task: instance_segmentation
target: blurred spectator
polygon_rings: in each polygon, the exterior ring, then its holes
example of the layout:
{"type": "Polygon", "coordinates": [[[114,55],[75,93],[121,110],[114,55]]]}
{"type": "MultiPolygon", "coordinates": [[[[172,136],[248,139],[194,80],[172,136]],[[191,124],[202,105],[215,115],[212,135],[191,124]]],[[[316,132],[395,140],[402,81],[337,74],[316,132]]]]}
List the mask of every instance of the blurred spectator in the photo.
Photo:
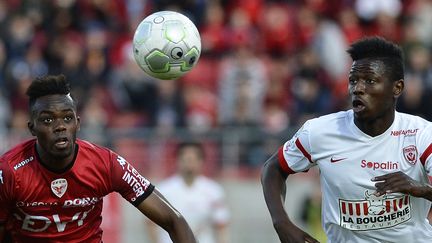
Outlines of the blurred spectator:
{"type": "Polygon", "coordinates": [[[217,96],[209,90],[202,86],[198,85],[190,85],[184,87],[184,93],[186,109],[185,113],[186,125],[187,128],[194,132],[206,132],[213,128],[215,128],[217,124],[217,96]]]}
{"type": "Polygon", "coordinates": [[[423,82],[419,76],[411,75],[407,74],[405,78],[405,86],[404,93],[399,101],[397,105],[398,111],[403,112],[408,112],[411,114],[420,116],[430,121],[432,120],[432,111],[430,102],[432,98],[431,92],[426,90],[423,82]]]}
{"type": "Polygon", "coordinates": [[[379,12],[376,17],[375,22],[371,29],[370,30],[370,35],[376,35],[381,36],[396,43],[399,43],[401,38],[401,31],[400,24],[398,16],[396,16],[389,14],[385,12],[379,12]]]}
{"type": "Polygon", "coordinates": [[[25,55],[29,47],[34,36],[34,27],[32,24],[31,20],[28,16],[24,15],[13,15],[11,17],[6,25],[7,27],[7,31],[5,39],[5,42],[7,46],[9,58],[23,58],[25,55]]]}
{"type": "Polygon", "coordinates": [[[0,140],[2,141],[6,140],[6,136],[8,133],[10,117],[12,116],[12,112],[10,108],[9,100],[5,97],[2,91],[0,91],[0,140]]]}
{"type": "Polygon", "coordinates": [[[208,6],[206,10],[205,21],[200,29],[199,29],[202,42],[202,50],[203,54],[207,55],[218,56],[223,53],[226,48],[228,48],[227,27],[225,24],[225,15],[224,10],[220,4],[216,1],[212,1],[208,6]]]}
{"type": "Polygon", "coordinates": [[[109,141],[106,136],[106,131],[108,127],[109,123],[109,117],[105,108],[104,103],[106,95],[103,88],[98,87],[94,87],[89,93],[92,98],[88,100],[81,113],[81,117],[82,117],[80,125],[81,126],[81,130],[85,132],[82,136],[83,138],[105,145],[111,145],[106,141],[109,141]]]}
{"type": "Polygon", "coordinates": [[[319,17],[316,12],[312,11],[313,10],[305,6],[301,6],[296,9],[295,17],[296,15],[296,22],[298,26],[297,33],[297,37],[298,45],[295,47],[305,48],[309,47],[313,42],[317,29],[319,25],[319,17]]]}
{"type": "Polygon", "coordinates": [[[299,73],[293,80],[292,91],[294,95],[293,106],[293,112],[292,117],[296,124],[302,124],[307,120],[330,112],[332,103],[330,92],[319,82],[317,78],[317,74],[309,70],[304,70],[299,73]]]}
{"type": "Polygon", "coordinates": [[[6,50],[5,45],[2,39],[0,39],[0,79],[0,90],[3,90],[3,95],[7,95],[8,94],[6,80],[5,81],[5,76],[4,74],[6,70],[7,54],[6,50]]]}
{"type": "Polygon", "coordinates": [[[407,63],[406,67],[406,71],[407,75],[417,76],[422,83],[425,89],[425,92],[432,92],[432,62],[431,53],[430,49],[423,45],[419,44],[420,45],[413,45],[406,49],[407,63]]]}
{"type": "Polygon", "coordinates": [[[155,102],[157,95],[157,89],[156,80],[145,74],[141,68],[137,65],[132,52],[132,45],[130,41],[122,47],[120,65],[112,70],[109,81],[109,90],[117,113],[122,114],[121,122],[114,121],[113,124],[120,125],[125,123],[121,126],[126,127],[131,126],[133,127],[153,125],[154,122],[152,116],[155,109],[155,102]],[[132,119],[127,122],[125,122],[125,117],[132,119]]]}
{"type": "Polygon", "coordinates": [[[344,8],[338,15],[338,22],[340,25],[345,37],[346,43],[349,44],[363,37],[364,33],[364,31],[360,24],[360,21],[354,10],[351,8],[344,8]]]}
{"type": "Polygon", "coordinates": [[[298,43],[297,34],[295,23],[295,19],[293,18],[295,9],[293,7],[289,7],[289,5],[275,4],[267,4],[265,8],[262,10],[261,19],[259,22],[260,37],[262,40],[263,50],[273,56],[282,56],[293,53],[298,43]]]}
{"type": "Polygon", "coordinates": [[[268,64],[268,76],[269,80],[265,97],[265,104],[263,118],[263,130],[271,134],[276,134],[286,129],[291,125],[292,103],[292,91],[290,87],[295,66],[294,59],[292,58],[272,58],[268,64]]]}
{"type": "Polygon", "coordinates": [[[317,65],[322,67],[329,76],[330,80],[338,80],[345,75],[348,68],[349,59],[346,54],[346,49],[348,48],[348,44],[342,31],[339,25],[332,21],[325,20],[321,20],[318,25],[316,31],[313,41],[311,44],[319,59],[317,65]]]}
{"type": "Polygon", "coordinates": [[[405,92],[402,96],[400,101],[398,104],[398,110],[405,112],[411,112],[412,114],[416,114],[429,120],[432,120],[432,110],[429,102],[432,100],[432,73],[431,54],[430,50],[421,44],[416,45],[412,45],[406,49],[407,63],[405,82],[405,92]]]}
{"type": "Polygon", "coordinates": [[[432,10],[432,2],[429,0],[412,0],[410,5],[408,6],[407,13],[407,18],[412,19],[413,26],[412,26],[416,33],[416,35],[423,44],[427,46],[432,46],[432,28],[430,28],[432,21],[432,15],[430,14],[432,10]]]}
{"type": "Polygon", "coordinates": [[[199,27],[200,27],[203,21],[206,7],[209,1],[203,0],[185,0],[181,1],[171,0],[154,0],[150,1],[153,8],[153,12],[165,10],[169,10],[174,11],[181,12],[187,16],[199,27]]]}
{"type": "Polygon", "coordinates": [[[287,129],[290,124],[290,118],[286,110],[280,105],[276,103],[268,103],[265,107],[265,111],[263,115],[263,127],[264,131],[270,134],[277,134],[287,129]]]}
{"type": "Polygon", "coordinates": [[[261,121],[263,112],[264,98],[266,91],[268,79],[265,66],[262,60],[256,57],[252,51],[245,47],[243,47],[236,50],[231,57],[227,58],[221,67],[219,94],[219,117],[221,125],[248,126],[248,125],[257,126],[261,121]]]}
{"type": "Polygon", "coordinates": [[[400,13],[402,9],[402,4],[400,0],[382,0],[378,1],[374,0],[356,0],[355,5],[355,9],[360,18],[367,21],[370,21],[376,18],[378,14],[382,13],[393,17],[397,17],[400,13]]]}
{"type": "Polygon", "coordinates": [[[185,126],[185,105],[184,94],[178,84],[179,83],[172,80],[161,80],[157,82],[157,95],[154,101],[155,109],[151,115],[150,120],[150,124],[158,130],[158,131],[166,133],[172,132],[176,128],[185,126]]]}
{"type": "Polygon", "coordinates": [[[227,32],[228,42],[231,48],[228,50],[232,50],[235,52],[236,49],[252,48],[253,47],[257,48],[258,40],[258,34],[256,29],[252,22],[251,18],[248,14],[245,9],[236,8],[231,12],[227,28],[227,32]]]}

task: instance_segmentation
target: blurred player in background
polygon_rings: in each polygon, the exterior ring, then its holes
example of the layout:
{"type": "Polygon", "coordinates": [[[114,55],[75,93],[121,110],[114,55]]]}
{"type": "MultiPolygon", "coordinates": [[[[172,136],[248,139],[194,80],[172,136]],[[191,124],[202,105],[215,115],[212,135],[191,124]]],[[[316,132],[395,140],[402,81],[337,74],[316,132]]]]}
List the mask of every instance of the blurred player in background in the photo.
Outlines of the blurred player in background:
{"type": "MultiPolygon", "coordinates": [[[[185,218],[190,226],[198,242],[203,243],[228,243],[228,238],[227,227],[230,215],[225,200],[225,194],[223,188],[216,182],[202,175],[202,169],[205,159],[204,149],[200,143],[190,142],[186,142],[179,145],[176,155],[177,159],[178,173],[161,182],[158,188],[160,191],[185,218]]],[[[150,239],[155,243],[169,243],[170,241],[167,234],[156,227],[153,223],[149,222],[148,226],[150,239]]]]}
{"type": "Polygon", "coordinates": [[[318,242],[308,234],[292,223],[284,209],[285,185],[288,175],[307,171],[314,166],[319,166],[323,198],[322,223],[329,242],[432,242],[432,228],[427,219],[432,199],[432,190],[427,177],[432,174],[432,127],[431,123],[419,117],[395,111],[397,100],[404,88],[404,73],[402,52],[399,46],[378,37],[369,37],[352,44],[348,52],[353,60],[349,76],[349,92],[353,108],[310,120],[265,163],[262,173],[262,184],[265,198],[273,223],[281,242],[318,242]]]}
{"type": "Polygon", "coordinates": [[[80,119],[77,115],[76,102],[71,96],[69,84],[64,75],[40,77],[34,80],[28,89],[30,117],[28,127],[32,135],[37,138],[21,143],[0,157],[0,241],[6,233],[15,242],[101,242],[102,236],[101,224],[102,198],[113,191],[118,192],[145,215],[168,232],[172,241],[186,243],[195,242],[194,236],[185,220],[154,187],[151,183],[123,158],[107,148],[76,138],[76,134],[80,127],[80,119]]]}

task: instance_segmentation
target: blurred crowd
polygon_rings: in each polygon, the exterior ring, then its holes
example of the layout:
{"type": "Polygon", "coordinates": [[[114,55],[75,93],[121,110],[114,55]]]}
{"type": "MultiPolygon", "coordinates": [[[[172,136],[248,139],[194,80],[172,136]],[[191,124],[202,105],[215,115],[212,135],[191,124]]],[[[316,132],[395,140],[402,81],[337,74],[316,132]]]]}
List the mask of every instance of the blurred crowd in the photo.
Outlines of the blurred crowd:
{"type": "Polygon", "coordinates": [[[178,129],[188,129],[195,132],[204,132],[214,129],[247,127],[271,134],[277,134],[302,124],[305,119],[350,107],[347,98],[347,75],[351,62],[345,51],[351,42],[364,36],[379,35],[398,43],[404,48],[406,59],[406,90],[398,105],[398,110],[419,115],[432,121],[432,61],[432,0],[297,0],[180,0],[0,0],[0,135],[5,136],[12,130],[27,129],[27,100],[24,92],[33,78],[40,75],[64,73],[72,83],[74,96],[78,99],[83,128],[101,131],[114,128],[150,128],[166,132],[178,129]],[[146,76],[134,61],[131,49],[131,41],[136,27],[144,17],[159,10],[175,10],[187,15],[198,27],[202,40],[202,54],[196,67],[181,79],[174,81],[160,81],[146,76]]]}

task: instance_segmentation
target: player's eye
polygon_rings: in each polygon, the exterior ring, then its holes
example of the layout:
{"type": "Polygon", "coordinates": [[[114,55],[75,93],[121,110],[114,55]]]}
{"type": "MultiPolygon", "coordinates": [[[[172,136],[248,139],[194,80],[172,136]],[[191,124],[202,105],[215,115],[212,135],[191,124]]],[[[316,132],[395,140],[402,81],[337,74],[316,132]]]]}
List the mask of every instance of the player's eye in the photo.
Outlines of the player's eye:
{"type": "Polygon", "coordinates": [[[53,122],[53,119],[51,118],[42,118],[42,122],[45,124],[49,124],[53,122]]]}
{"type": "Polygon", "coordinates": [[[69,121],[73,120],[73,117],[71,116],[66,116],[65,118],[64,116],[64,121],[68,122],[69,121]]]}
{"type": "Polygon", "coordinates": [[[366,82],[368,84],[373,84],[377,82],[373,79],[367,79],[366,82]]]}
{"type": "Polygon", "coordinates": [[[349,80],[349,84],[356,84],[358,81],[356,79],[350,78],[349,80]]]}

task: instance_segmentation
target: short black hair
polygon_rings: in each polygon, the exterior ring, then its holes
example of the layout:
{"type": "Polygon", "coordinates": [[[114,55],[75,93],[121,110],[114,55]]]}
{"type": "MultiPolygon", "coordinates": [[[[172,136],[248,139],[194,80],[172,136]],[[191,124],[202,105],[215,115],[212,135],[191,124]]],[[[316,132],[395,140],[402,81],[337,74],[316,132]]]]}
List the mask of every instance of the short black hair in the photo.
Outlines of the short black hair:
{"type": "Polygon", "coordinates": [[[39,97],[50,95],[58,94],[62,95],[66,95],[70,94],[71,89],[69,83],[64,75],[60,74],[61,75],[48,75],[35,78],[27,89],[26,93],[29,98],[29,107],[31,108],[39,97]]]}
{"type": "Polygon", "coordinates": [[[176,154],[178,157],[180,154],[185,148],[192,147],[196,149],[197,149],[198,152],[201,159],[205,159],[205,153],[204,148],[202,144],[202,143],[195,141],[184,141],[180,143],[179,143],[177,147],[176,154]]]}
{"type": "Polygon", "coordinates": [[[396,44],[389,41],[381,37],[375,36],[373,37],[367,37],[359,40],[353,43],[347,51],[350,55],[353,61],[355,61],[368,58],[380,60],[385,64],[386,72],[391,81],[396,81],[404,78],[404,58],[403,53],[401,47],[396,44]]]}

